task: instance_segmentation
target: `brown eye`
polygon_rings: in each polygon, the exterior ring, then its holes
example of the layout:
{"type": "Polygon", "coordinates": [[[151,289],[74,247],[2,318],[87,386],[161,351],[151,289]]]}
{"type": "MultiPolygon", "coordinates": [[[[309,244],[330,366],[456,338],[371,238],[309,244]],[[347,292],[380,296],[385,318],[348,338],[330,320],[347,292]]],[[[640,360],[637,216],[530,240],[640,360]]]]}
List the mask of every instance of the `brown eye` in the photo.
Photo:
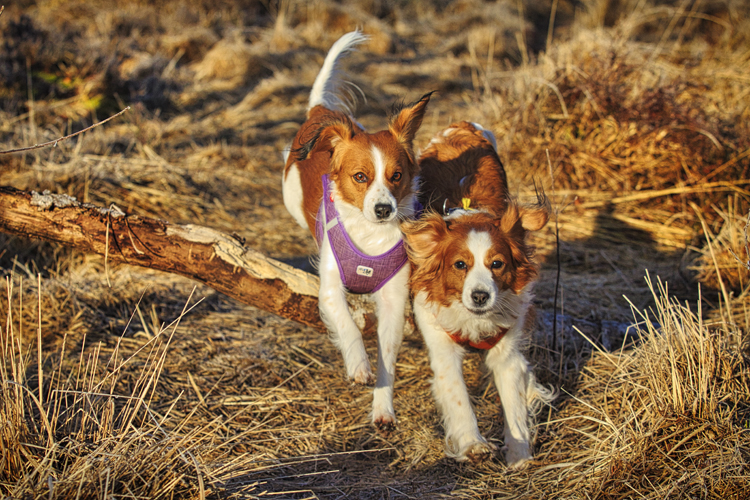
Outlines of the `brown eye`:
{"type": "Polygon", "coordinates": [[[367,177],[364,173],[360,172],[358,172],[353,176],[354,180],[358,183],[363,183],[367,182],[368,178],[367,177]]]}
{"type": "Polygon", "coordinates": [[[494,260],[491,265],[491,268],[494,269],[501,269],[503,266],[504,268],[504,262],[500,260],[494,260]]]}
{"type": "Polygon", "coordinates": [[[391,183],[396,183],[400,181],[402,177],[402,176],[401,172],[396,172],[392,175],[391,179],[391,183]]]}
{"type": "Polygon", "coordinates": [[[467,267],[466,263],[463,261],[456,261],[458,262],[454,263],[454,267],[459,270],[465,270],[467,267]]]}

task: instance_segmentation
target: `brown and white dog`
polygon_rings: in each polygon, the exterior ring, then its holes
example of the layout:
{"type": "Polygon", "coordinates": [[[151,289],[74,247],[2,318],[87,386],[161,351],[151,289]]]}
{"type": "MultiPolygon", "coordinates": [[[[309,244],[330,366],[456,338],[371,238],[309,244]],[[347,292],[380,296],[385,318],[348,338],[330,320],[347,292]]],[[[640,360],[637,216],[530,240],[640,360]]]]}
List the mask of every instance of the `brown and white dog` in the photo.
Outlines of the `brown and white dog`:
{"type": "Polygon", "coordinates": [[[485,362],[491,371],[500,396],[505,418],[505,455],[508,465],[516,466],[531,458],[529,419],[541,402],[550,402],[554,394],[538,384],[521,350],[526,330],[526,318],[532,299],[531,289],[538,272],[532,249],[526,242],[527,232],[540,230],[549,219],[549,204],[542,195],[535,206],[520,206],[509,197],[505,172],[497,155],[494,135],[476,124],[459,122],[439,133],[420,156],[420,199],[428,210],[423,218],[402,224],[413,268],[411,287],[414,298],[414,317],[428,348],[433,375],[433,393],[444,422],[447,455],[459,460],[483,460],[496,448],[480,434],[462,373],[462,362],[467,349],[486,351],[485,362]]]}
{"type": "Polygon", "coordinates": [[[402,340],[406,305],[409,299],[408,280],[410,271],[399,223],[414,212],[417,165],[412,145],[414,137],[421,124],[430,96],[426,95],[413,105],[404,107],[391,119],[388,129],[370,135],[351,116],[339,93],[341,82],[337,72],[337,64],[341,56],[367,39],[360,31],[345,34],[332,46],[311,90],[307,117],[286,154],[286,164],[283,179],[284,205],[299,224],[309,229],[318,242],[320,283],[319,306],[321,316],[343,356],[348,376],[359,384],[375,384],[371,419],[376,426],[388,428],[396,422],[393,406],[393,392],[396,358],[402,340]],[[378,357],[377,378],[373,375],[361,334],[350,313],[345,292],[373,293],[378,315],[378,357]]]}

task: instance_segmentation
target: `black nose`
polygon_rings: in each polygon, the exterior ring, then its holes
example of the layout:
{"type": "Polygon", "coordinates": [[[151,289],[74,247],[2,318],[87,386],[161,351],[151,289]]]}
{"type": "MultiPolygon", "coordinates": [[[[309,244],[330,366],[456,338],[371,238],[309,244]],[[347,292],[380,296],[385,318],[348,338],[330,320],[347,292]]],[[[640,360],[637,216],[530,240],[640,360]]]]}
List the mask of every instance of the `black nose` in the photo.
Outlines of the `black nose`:
{"type": "Polygon", "coordinates": [[[390,204],[377,204],[375,207],[375,213],[378,219],[382,220],[386,219],[390,216],[392,212],[392,208],[390,204]]]}
{"type": "Polygon", "coordinates": [[[489,297],[489,293],[484,291],[473,291],[471,294],[471,298],[476,306],[481,306],[485,305],[489,297]]]}

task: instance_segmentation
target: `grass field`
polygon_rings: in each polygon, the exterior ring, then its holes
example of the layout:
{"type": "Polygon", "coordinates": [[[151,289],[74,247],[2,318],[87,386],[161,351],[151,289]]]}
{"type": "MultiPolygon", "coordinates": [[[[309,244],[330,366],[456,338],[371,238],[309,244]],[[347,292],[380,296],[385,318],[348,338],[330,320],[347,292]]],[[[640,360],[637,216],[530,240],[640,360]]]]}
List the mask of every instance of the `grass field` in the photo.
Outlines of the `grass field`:
{"type": "MultiPolygon", "coordinates": [[[[184,278],[135,267],[106,265],[104,259],[59,246],[0,234],[0,318],[0,497],[31,499],[260,498],[735,499],[750,498],[750,305],[746,223],[750,206],[750,7],[743,0],[476,0],[238,1],[38,0],[8,4],[0,17],[0,150],[29,146],[72,133],[130,106],[120,118],[54,147],[0,157],[0,186],[65,193],[86,202],[179,223],[196,223],[245,238],[247,246],[303,268],[315,248],[311,237],[288,216],[281,199],[281,153],[303,120],[310,86],[331,43],[358,26],[372,39],[344,62],[360,122],[372,131],[384,127],[392,104],[436,90],[415,144],[421,146],[453,120],[477,121],[494,131],[513,193],[526,200],[541,186],[552,200],[556,218],[534,238],[543,267],[535,298],[538,326],[528,350],[539,380],[558,388],[561,396],[537,418],[535,460],[522,470],[508,470],[500,456],[481,464],[457,464],[444,456],[442,428],[431,396],[428,356],[418,332],[407,336],[399,356],[395,401],[399,424],[391,435],[378,434],[368,423],[371,390],[347,382],[341,356],[325,334],[242,304],[184,278]]],[[[473,354],[466,362],[466,376],[483,435],[501,446],[503,426],[498,394],[473,354]]],[[[375,338],[365,339],[374,360],[375,338]]]]}

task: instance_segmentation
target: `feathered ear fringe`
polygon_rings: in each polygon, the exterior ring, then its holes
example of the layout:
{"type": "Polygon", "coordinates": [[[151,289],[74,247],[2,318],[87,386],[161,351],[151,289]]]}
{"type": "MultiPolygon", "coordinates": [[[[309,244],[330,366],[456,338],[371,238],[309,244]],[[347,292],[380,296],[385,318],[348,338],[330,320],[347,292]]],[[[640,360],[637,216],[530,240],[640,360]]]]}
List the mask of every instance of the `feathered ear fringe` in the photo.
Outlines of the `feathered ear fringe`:
{"type": "Polygon", "coordinates": [[[342,118],[341,120],[326,121],[318,125],[310,137],[298,148],[291,151],[296,157],[297,161],[301,161],[306,159],[311,155],[313,151],[332,151],[338,142],[350,140],[354,134],[354,129],[351,120],[342,118]]]}
{"type": "Polygon", "coordinates": [[[517,293],[538,276],[538,269],[534,258],[535,248],[526,243],[526,237],[529,232],[541,230],[549,220],[551,209],[549,201],[543,193],[537,192],[537,202],[529,205],[520,205],[510,199],[506,211],[495,221],[495,225],[510,238],[511,253],[517,269],[514,289],[517,293]]]}
{"type": "Polygon", "coordinates": [[[418,220],[402,222],[401,229],[405,236],[407,252],[413,265],[412,281],[433,277],[440,271],[442,262],[440,253],[438,249],[440,242],[446,238],[448,230],[446,223],[438,213],[428,212],[418,220]]]}
{"type": "Polygon", "coordinates": [[[413,148],[412,143],[421,124],[433,91],[422,96],[417,102],[407,106],[402,106],[394,107],[394,116],[391,120],[389,127],[390,131],[397,140],[409,153],[413,159],[413,148]]]}
{"type": "Polygon", "coordinates": [[[541,230],[546,225],[549,220],[551,212],[551,206],[549,201],[543,192],[537,191],[537,202],[533,204],[523,205],[519,205],[515,200],[509,199],[505,210],[500,217],[496,224],[504,233],[525,239],[525,232],[541,230]]]}
{"type": "Polygon", "coordinates": [[[535,204],[521,206],[521,219],[523,228],[528,231],[537,231],[543,228],[549,220],[551,212],[551,205],[544,192],[537,189],[536,191],[537,201],[535,204]]]}
{"type": "Polygon", "coordinates": [[[448,229],[444,220],[439,214],[432,212],[427,212],[420,219],[406,221],[400,225],[405,237],[410,258],[415,264],[419,265],[424,261],[434,254],[439,243],[446,235],[448,229]]]}

